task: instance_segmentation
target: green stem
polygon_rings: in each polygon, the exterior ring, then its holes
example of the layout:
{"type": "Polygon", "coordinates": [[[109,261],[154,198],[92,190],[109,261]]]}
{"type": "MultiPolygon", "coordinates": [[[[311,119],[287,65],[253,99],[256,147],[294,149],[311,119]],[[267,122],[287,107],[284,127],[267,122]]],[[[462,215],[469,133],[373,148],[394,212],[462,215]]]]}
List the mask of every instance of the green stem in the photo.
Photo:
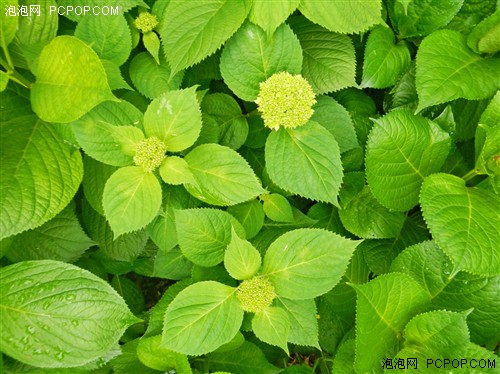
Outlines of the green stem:
{"type": "Polygon", "coordinates": [[[15,71],[10,74],[9,79],[10,79],[23,86],[26,88],[30,89],[32,84],[33,83],[29,81],[23,76],[17,72],[16,73],[15,71]]]}
{"type": "Polygon", "coordinates": [[[478,176],[476,169],[472,169],[461,178],[466,182],[468,182],[475,177],[478,176]]]}
{"type": "Polygon", "coordinates": [[[5,57],[7,61],[5,62],[2,57],[1,60],[1,64],[6,68],[8,73],[13,72],[14,70],[14,66],[9,52],[4,40],[2,40],[2,47],[5,57]]]}

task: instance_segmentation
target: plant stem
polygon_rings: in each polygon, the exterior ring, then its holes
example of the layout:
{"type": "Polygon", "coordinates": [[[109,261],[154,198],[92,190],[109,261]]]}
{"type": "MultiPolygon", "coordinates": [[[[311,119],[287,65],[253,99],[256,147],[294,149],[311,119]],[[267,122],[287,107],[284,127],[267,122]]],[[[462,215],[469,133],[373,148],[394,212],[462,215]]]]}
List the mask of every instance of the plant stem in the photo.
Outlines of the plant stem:
{"type": "Polygon", "coordinates": [[[475,177],[478,176],[476,169],[472,169],[461,178],[466,182],[468,182],[475,177]]]}
{"type": "Polygon", "coordinates": [[[3,40],[2,45],[2,47],[5,57],[7,61],[5,62],[2,57],[1,59],[1,64],[6,68],[8,73],[13,72],[14,70],[13,64],[9,51],[3,40]]]}
{"type": "Polygon", "coordinates": [[[29,81],[23,76],[17,72],[13,71],[9,76],[9,80],[10,79],[23,86],[26,88],[30,89],[32,84],[33,83],[29,81]]]}

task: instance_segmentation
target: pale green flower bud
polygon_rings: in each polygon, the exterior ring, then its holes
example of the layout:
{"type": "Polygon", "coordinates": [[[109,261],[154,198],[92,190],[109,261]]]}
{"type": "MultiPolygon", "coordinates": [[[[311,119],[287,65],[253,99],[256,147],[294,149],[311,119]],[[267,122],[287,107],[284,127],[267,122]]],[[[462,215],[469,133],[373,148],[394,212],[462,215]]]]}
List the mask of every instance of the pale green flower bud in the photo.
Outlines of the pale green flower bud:
{"type": "Polygon", "coordinates": [[[146,33],[151,31],[158,25],[158,21],[156,15],[154,15],[148,12],[143,12],[139,14],[139,16],[135,19],[134,23],[135,27],[141,31],[142,33],[146,33]]]}
{"type": "Polygon", "coordinates": [[[271,305],[272,302],[276,296],[274,288],[267,278],[260,277],[256,277],[251,279],[245,280],[238,286],[237,293],[237,297],[241,304],[241,306],[244,311],[256,313],[271,305]]]}
{"type": "Polygon", "coordinates": [[[140,142],[137,146],[135,155],[133,159],[135,165],[143,167],[145,171],[150,172],[156,169],[162,162],[165,157],[165,153],[167,148],[165,144],[160,140],[156,137],[152,136],[140,142]]]}
{"type": "Polygon", "coordinates": [[[316,102],[315,95],[311,86],[301,75],[292,75],[287,72],[281,72],[273,75],[265,81],[260,84],[260,91],[256,101],[259,110],[262,114],[265,126],[276,130],[281,126],[288,128],[293,128],[304,125],[310,119],[314,112],[312,107],[316,102]]]}

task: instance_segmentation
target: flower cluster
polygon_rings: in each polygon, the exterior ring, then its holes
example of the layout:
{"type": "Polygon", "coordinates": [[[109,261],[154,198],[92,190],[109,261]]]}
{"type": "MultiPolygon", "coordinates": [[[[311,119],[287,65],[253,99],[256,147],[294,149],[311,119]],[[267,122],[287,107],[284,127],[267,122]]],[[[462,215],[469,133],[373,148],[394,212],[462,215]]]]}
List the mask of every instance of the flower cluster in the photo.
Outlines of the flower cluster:
{"type": "Polygon", "coordinates": [[[256,313],[261,311],[266,307],[270,306],[276,295],[274,288],[267,278],[260,277],[256,277],[251,279],[245,280],[238,286],[237,297],[241,304],[241,306],[244,311],[256,313]]]}
{"type": "Polygon", "coordinates": [[[141,31],[142,33],[146,33],[151,31],[158,25],[158,21],[156,16],[148,12],[143,12],[139,14],[139,16],[135,19],[134,23],[135,27],[141,31]]]}
{"type": "Polygon", "coordinates": [[[150,172],[157,168],[162,162],[165,157],[166,145],[158,138],[153,136],[146,139],[140,142],[137,146],[135,155],[133,159],[135,164],[135,165],[143,167],[145,171],[150,172]]]}
{"type": "Polygon", "coordinates": [[[265,81],[260,84],[260,91],[256,101],[259,110],[262,114],[265,126],[276,130],[281,126],[288,128],[293,128],[304,125],[311,117],[313,113],[312,107],[316,102],[315,95],[311,86],[301,75],[292,75],[287,72],[281,72],[273,75],[265,81]]]}

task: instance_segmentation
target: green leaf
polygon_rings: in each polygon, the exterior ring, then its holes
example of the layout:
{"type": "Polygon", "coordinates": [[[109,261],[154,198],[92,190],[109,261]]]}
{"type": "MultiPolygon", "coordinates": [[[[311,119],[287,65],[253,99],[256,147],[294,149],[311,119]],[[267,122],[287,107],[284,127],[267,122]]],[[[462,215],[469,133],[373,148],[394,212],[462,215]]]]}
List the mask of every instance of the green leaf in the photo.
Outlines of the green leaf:
{"type": "Polygon", "coordinates": [[[134,281],[130,279],[116,275],[115,275],[110,283],[111,285],[126,302],[133,314],[139,315],[145,311],[145,302],[143,294],[141,289],[138,284],[134,281]]]}
{"type": "Polygon", "coordinates": [[[137,347],[140,339],[136,339],[128,342],[120,346],[122,353],[111,361],[109,365],[113,370],[114,373],[119,374],[133,373],[150,374],[158,374],[158,371],[152,369],[146,366],[138,359],[137,354],[137,347]]]}
{"type": "Polygon", "coordinates": [[[240,238],[234,230],[234,228],[231,228],[231,240],[227,247],[224,256],[224,265],[229,274],[234,278],[238,280],[244,280],[253,277],[259,269],[261,265],[261,257],[259,251],[249,242],[240,238]]]}
{"type": "Polygon", "coordinates": [[[368,239],[381,238],[389,238],[396,237],[402,229],[405,218],[404,213],[392,211],[379,204],[373,195],[369,186],[365,186],[362,191],[358,193],[345,205],[343,209],[339,210],[339,216],[345,228],[354,234],[362,238],[368,239]]]}
{"type": "Polygon", "coordinates": [[[301,0],[293,0],[275,1],[271,2],[264,0],[254,0],[248,17],[251,22],[261,27],[265,31],[268,36],[271,36],[274,32],[294,11],[298,6],[301,0]]]}
{"type": "Polygon", "coordinates": [[[179,373],[187,374],[188,373],[192,373],[187,357],[185,355],[171,351],[160,346],[162,337],[159,335],[141,339],[137,347],[137,355],[140,361],[150,368],[161,371],[169,371],[173,370],[179,373]]]}
{"type": "Polygon", "coordinates": [[[14,237],[10,246],[8,257],[11,262],[18,262],[28,260],[36,260],[49,259],[67,262],[74,262],[89,248],[95,243],[88,237],[82,229],[75,215],[75,209],[74,204],[70,204],[60,213],[55,217],[38,228],[24,232],[14,237]]]}
{"type": "Polygon", "coordinates": [[[495,126],[491,127],[480,125],[482,131],[484,131],[485,140],[480,150],[480,153],[476,161],[476,172],[482,174],[487,174],[493,176],[500,176],[500,137],[500,123],[495,126]]]}
{"type": "Polygon", "coordinates": [[[340,154],[359,146],[353,122],[349,113],[345,108],[332,98],[325,95],[316,97],[317,102],[313,105],[314,113],[310,120],[318,123],[328,130],[335,138],[339,146],[340,154]]]}
{"type": "Polygon", "coordinates": [[[463,35],[456,31],[450,30],[440,30],[429,35],[422,41],[417,54],[416,82],[419,99],[418,111],[430,106],[462,98],[473,100],[483,99],[493,95],[500,86],[500,77],[491,72],[500,70],[500,58],[483,58],[470,50],[463,35]]]}
{"type": "Polygon", "coordinates": [[[82,183],[83,191],[86,199],[93,209],[100,214],[104,216],[104,211],[102,205],[102,199],[105,183],[109,178],[117,169],[117,168],[97,161],[88,156],[84,156],[83,163],[84,170],[82,183]]]}
{"type": "Polygon", "coordinates": [[[151,55],[155,60],[158,65],[160,64],[159,51],[160,53],[160,41],[158,36],[155,32],[151,31],[150,32],[144,33],[142,38],[143,42],[144,45],[146,49],[151,55]]]}
{"type": "Polygon", "coordinates": [[[468,37],[467,42],[468,46],[477,53],[485,53],[494,54],[500,50],[500,44],[497,36],[500,31],[500,10],[497,11],[477,25],[468,37]]]}
{"type": "Polygon", "coordinates": [[[179,185],[184,183],[188,183],[195,184],[195,182],[188,165],[186,161],[182,158],[175,156],[170,156],[165,158],[159,168],[160,175],[162,179],[165,183],[175,185],[179,185]]]}
{"type": "Polygon", "coordinates": [[[162,346],[171,350],[190,355],[201,355],[212,351],[232,340],[240,328],[243,318],[243,312],[236,297],[236,289],[213,281],[207,281],[194,284],[181,291],[169,305],[166,311],[164,321],[164,329],[162,335],[162,346]]]}
{"type": "Polygon", "coordinates": [[[279,369],[268,362],[266,357],[262,351],[257,346],[250,342],[246,341],[237,349],[227,352],[215,352],[211,353],[207,356],[211,371],[222,371],[241,374],[255,374],[256,372],[264,374],[274,374],[281,373],[281,369],[279,369]]]}
{"type": "Polygon", "coordinates": [[[0,306],[2,310],[0,348],[5,353],[22,362],[39,367],[50,368],[74,367],[83,365],[100,357],[110,350],[117,342],[127,327],[139,321],[131,313],[123,300],[109,284],[87,271],[72,265],[50,260],[20,262],[0,269],[0,279],[2,286],[2,301],[0,306]]]}
{"type": "Polygon", "coordinates": [[[119,66],[112,62],[107,60],[100,60],[106,72],[107,77],[109,85],[112,90],[124,89],[129,90],[133,90],[133,88],[125,81],[123,77],[119,66]]]}
{"type": "Polygon", "coordinates": [[[96,53],[82,41],[72,36],[59,36],[54,39],[42,50],[35,73],[37,80],[33,85],[31,91],[32,109],[42,120],[50,122],[70,122],[79,118],[100,103],[109,100],[118,101],[113,95],[107,81],[105,70],[96,53]]]}
{"type": "Polygon", "coordinates": [[[82,205],[82,224],[94,242],[95,241],[100,249],[99,253],[105,258],[116,261],[130,262],[134,261],[145,248],[148,237],[146,230],[141,230],[121,235],[117,238],[114,237],[111,227],[105,217],[97,212],[85,201],[82,205]]]}
{"type": "Polygon", "coordinates": [[[185,186],[189,193],[200,200],[213,205],[225,206],[238,204],[253,199],[263,193],[264,191],[253,171],[243,157],[230,148],[215,144],[205,144],[197,147],[187,154],[185,158],[194,177],[196,185],[189,184],[185,186]]]}
{"type": "Polygon", "coordinates": [[[0,14],[0,47],[4,50],[6,50],[8,46],[14,38],[18,27],[19,17],[11,15],[7,12],[7,7],[14,7],[16,15],[17,14],[18,0],[2,0],[1,3],[2,11],[0,14]]]}
{"type": "Polygon", "coordinates": [[[0,222],[0,240],[4,238],[39,226],[56,216],[71,200],[77,191],[82,179],[83,169],[80,152],[74,152],[64,143],[62,138],[53,126],[49,126],[32,115],[26,115],[1,123],[0,152],[0,214],[2,218],[0,222]]]}
{"type": "Polygon", "coordinates": [[[432,234],[434,239],[442,250],[449,256],[456,270],[464,270],[476,274],[487,276],[500,274],[500,254],[497,249],[500,238],[500,232],[498,228],[500,224],[500,196],[479,188],[467,188],[464,181],[460,178],[447,174],[435,174],[425,178],[422,188],[420,199],[423,215],[432,234]]]}
{"type": "Polygon", "coordinates": [[[184,279],[190,277],[193,264],[186,258],[178,246],[175,246],[174,248],[166,250],[161,248],[157,251],[153,264],[152,271],[149,276],[167,279],[178,280],[184,279]]]}
{"type": "Polygon", "coordinates": [[[239,236],[245,237],[245,231],[238,221],[228,213],[217,209],[187,209],[175,211],[175,223],[180,247],[183,253],[189,260],[198,265],[207,267],[216,265],[223,261],[226,248],[231,242],[232,227],[239,236]]]}
{"type": "Polygon", "coordinates": [[[301,16],[292,18],[291,17],[290,24],[297,36],[303,51],[303,55],[302,74],[311,84],[315,93],[320,94],[339,90],[347,87],[356,86],[355,75],[356,66],[355,51],[350,37],[343,35],[337,34],[310,22],[305,18],[301,16]]]}
{"type": "Polygon", "coordinates": [[[289,349],[288,351],[287,341],[290,329],[290,321],[287,312],[283,309],[279,307],[274,307],[270,306],[255,314],[252,320],[252,328],[257,338],[269,344],[277,346],[281,348],[289,355],[289,349]]]}
{"type": "Polygon", "coordinates": [[[337,206],[337,197],[343,175],[340,157],[340,152],[336,141],[329,131],[313,121],[309,121],[306,125],[293,129],[286,129],[281,128],[277,131],[273,131],[269,136],[265,146],[266,167],[270,177],[278,186],[290,192],[311,199],[331,203],[337,206]]]}
{"type": "Polygon", "coordinates": [[[405,349],[409,350],[419,355],[430,357],[465,357],[469,343],[469,333],[466,321],[468,312],[462,313],[458,313],[442,310],[425,313],[417,316],[410,320],[404,329],[405,343],[405,349]]]}
{"type": "Polygon", "coordinates": [[[76,27],[74,35],[91,46],[100,58],[111,61],[119,66],[126,62],[131,51],[132,47],[132,40],[129,27],[123,15],[117,16],[102,16],[91,16],[83,17],[76,27]]]}
{"type": "Polygon", "coordinates": [[[279,194],[274,193],[267,195],[262,195],[261,199],[263,202],[263,209],[267,217],[272,220],[278,222],[293,222],[294,218],[293,214],[292,207],[287,199],[283,196],[279,194]]]}
{"type": "Polygon", "coordinates": [[[411,60],[410,51],[406,42],[402,41],[396,43],[395,35],[390,28],[382,26],[377,26],[370,32],[365,49],[362,80],[361,87],[365,88],[369,87],[376,88],[386,88],[394,85],[401,74],[409,67],[411,60]]]}
{"type": "Polygon", "coordinates": [[[158,64],[148,52],[141,52],[134,57],[130,63],[129,72],[132,82],[139,92],[150,99],[154,99],[161,95],[161,94],[171,90],[175,90],[179,88],[181,84],[183,76],[183,72],[176,73],[175,75],[171,76],[171,70],[162,53],[160,53],[158,64]]]}
{"type": "Polygon", "coordinates": [[[168,151],[173,152],[181,151],[193,145],[199,135],[202,126],[199,104],[196,97],[196,85],[186,89],[166,92],[151,102],[144,115],[144,127],[145,133],[148,137],[155,136],[164,142],[168,151]]]}
{"type": "Polygon", "coordinates": [[[446,286],[452,281],[452,275],[453,265],[443,252],[440,249],[434,241],[426,241],[406,248],[392,263],[390,268],[391,272],[402,272],[408,274],[420,284],[420,286],[428,292],[431,298],[433,298],[441,293],[446,286]]]}
{"type": "Polygon", "coordinates": [[[366,177],[372,193],[383,206],[398,211],[406,211],[418,204],[420,188],[425,177],[440,170],[450,152],[451,142],[450,135],[433,122],[421,116],[412,114],[410,110],[402,109],[393,111],[378,119],[374,119],[374,126],[368,138],[366,153],[366,177]]]}
{"type": "Polygon", "coordinates": [[[123,234],[142,229],[156,217],[160,208],[161,204],[162,195],[160,183],[155,175],[144,171],[141,167],[129,166],[117,170],[109,179],[106,183],[103,194],[103,206],[106,217],[113,231],[115,238],[123,234]]]}
{"type": "Polygon", "coordinates": [[[261,229],[263,227],[265,216],[262,205],[258,200],[254,200],[247,202],[232,206],[227,208],[227,212],[236,218],[241,224],[244,228],[246,232],[246,238],[249,239],[253,238],[261,229]]]}
{"type": "Polygon", "coordinates": [[[199,62],[216,51],[225,41],[231,37],[242,24],[250,10],[247,1],[211,0],[196,3],[171,1],[165,10],[163,22],[163,26],[160,31],[165,53],[174,73],[193,65],[199,62]]]}
{"type": "Polygon", "coordinates": [[[242,114],[241,109],[236,100],[232,97],[226,94],[220,93],[206,95],[203,99],[201,106],[204,122],[209,119],[216,122],[219,128],[219,144],[229,147],[236,150],[240,148],[245,142],[248,136],[249,126],[246,117],[242,114]]]}
{"type": "Polygon", "coordinates": [[[128,166],[133,164],[133,158],[137,144],[144,139],[143,132],[135,126],[124,125],[120,126],[107,122],[106,115],[106,110],[111,107],[106,102],[106,107],[99,111],[100,113],[95,115],[91,114],[93,111],[71,124],[74,136],[87,155],[100,162],[113,166],[128,166]],[[95,117],[101,117],[102,114],[103,119],[98,119],[95,117]]]}
{"type": "Polygon", "coordinates": [[[290,299],[311,299],[327,292],[337,284],[344,273],[354,250],[360,242],[346,239],[328,231],[319,229],[298,229],[286,233],[278,238],[270,245],[264,257],[262,270],[262,274],[267,276],[273,285],[278,296],[290,299]]]}
{"type": "Polygon", "coordinates": [[[318,321],[316,313],[316,305],[314,299],[298,300],[293,300],[282,298],[278,298],[276,301],[276,305],[286,311],[288,318],[290,321],[290,329],[288,337],[288,341],[294,344],[319,348],[318,337],[318,321]]]}
{"type": "Polygon", "coordinates": [[[405,4],[400,1],[390,1],[394,4],[389,9],[389,13],[394,24],[395,29],[399,31],[399,38],[405,38],[429,35],[430,33],[446,26],[459,11],[465,0],[412,0],[405,4]]]}
{"type": "Polygon", "coordinates": [[[356,1],[332,0],[327,2],[319,1],[302,1],[298,8],[301,13],[313,22],[331,31],[344,34],[360,33],[365,31],[375,24],[382,22],[381,13],[382,5],[380,0],[369,0],[360,2],[356,1]]]}
{"type": "Polygon", "coordinates": [[[350,339],[345,341],[339,346],[337,351],[333,362],[332,373],[347,374],[354,374],[357,372],[354,370],[355,352],[355,339],[350,339]]]}
{"type": "Polygon", "coordinates": [[[392,273],[380,276],[366,284],[358,285],[351,284],[357,295],[356,322],[356,348],[355,369],[362,372],[369,371],[373,368],[379,366],[383,358],[393,356],[397,351],[397,345],[402,342],[401,334],[408,321],[425,307],[429,300],[427,293],[409,275],[398,273],[392,273]],[[362,354],[370,351],[370,355],[362,354]]]}
{"type": "Polygon", "coordinates": [[[257,25],[247,22],[238,31],[226,44],[222,54],[220,67],[223,80],[233,92],[240,98],[246,101],[255,101],[259,92],[259,84],[274,74],[285,70],[291,74],[299,74],[302,66],[302,51],[298,40],[288,25],[282,24],[271,37],[267,37],[264,31],[257,25]]]}

